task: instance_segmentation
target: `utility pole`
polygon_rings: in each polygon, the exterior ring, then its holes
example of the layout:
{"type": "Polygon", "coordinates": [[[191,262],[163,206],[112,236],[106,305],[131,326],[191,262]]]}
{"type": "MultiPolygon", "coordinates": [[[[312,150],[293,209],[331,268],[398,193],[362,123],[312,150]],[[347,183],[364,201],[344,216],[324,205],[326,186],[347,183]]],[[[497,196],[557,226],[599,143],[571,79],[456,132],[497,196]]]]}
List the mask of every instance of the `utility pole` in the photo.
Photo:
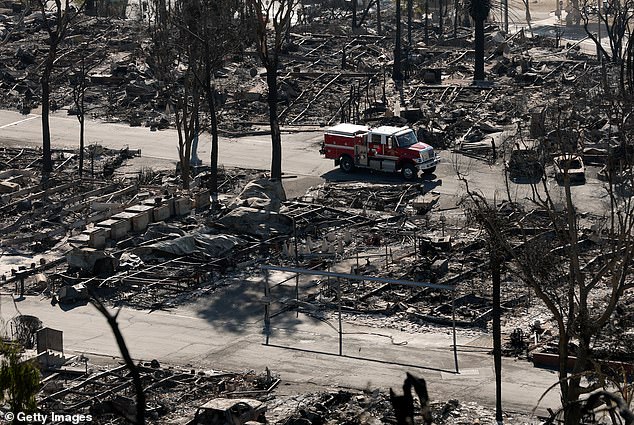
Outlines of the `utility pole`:
{"type": "Polygon", "coordinates": [[[411,49],[412,45],[412,30],[413,8],[413,0],[407,0],[407,7],[408,29],[407,35],[408,43],[408,53],[411,49]]]}
{"type": "Polygon", "coordinates": [[[392,77],[395,81],[399,81],[403,80],[402,68],[401,67],[402,63],[401,30],[401,0],[396,0],[396,33],[395,37],[394,58],[392,77]]]}
{"type": "Polygon", "coordinates": [[[439,0],[439,36],[442,40],[442,36],[444,32],[443,29],[443,19],[444,15],[443,6],[443,0],[439,0]]]}
{"type": "Polygon", "coordinates": [[[458,14],[459,4],[459,0],[454,0],[454,21],[453,36],[454,38],[457,37],[457,33],[459,13],[458,14]]]}
{"type": "Polygon", "coordinates": [[[501,360],[501,310],[500,300],[501,272],[501,256],[499,242],[492,236],[490,236],[490,263],[492,279],[492,283],[493,315],[492,320],[494,364],[495,373],[496,407],[496,420],[499,425],[503,423],[501,376],[502,369],[501,360]]]}
{"type": "Polygon", "coordinates": [[[598,35],[597,56],[598,61],[600,62],[602,61],[601,42],[601,12],[602,14],[601,4],[602,0],[597,0],[597,17],[598,35]]]}
{"type": "Polygon", "coordinates": [[[503,2],[504,10],[504,25],[505,33],[508,34],[509,30],[509,24],[508,5],[508,0],[504,0],[503,2]]]}
{"type": "Polygon", "coordinates": [[[425,0],[425,26],[424,30],[425,44],[427,47],[429,44],[429,0],[425,0]]]}

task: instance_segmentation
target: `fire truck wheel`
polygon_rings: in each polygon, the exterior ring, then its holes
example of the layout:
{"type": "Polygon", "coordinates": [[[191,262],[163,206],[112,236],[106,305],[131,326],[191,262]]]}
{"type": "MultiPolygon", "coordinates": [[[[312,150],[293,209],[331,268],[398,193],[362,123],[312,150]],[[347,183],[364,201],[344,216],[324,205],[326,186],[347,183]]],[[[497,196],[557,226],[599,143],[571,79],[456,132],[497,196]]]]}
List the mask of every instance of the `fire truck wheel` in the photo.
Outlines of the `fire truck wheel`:
{"type": "Polygon", "coordinates": [[[422,172],[426,175],[429,175],[434,173],[436,171],[436,167],[435,166],[428,169],[426,169],[422,172]]]}
{"type": "Polygon", "coordinates": [[[346,155],[343,155],[340,160],[340,168],[343,172],[348,173],[352,172],[354,169],[354,164],[352,160],[353,159],[346,155]]]}
{"type": "Polygon", "coordinates": [[[407,164],[405,165],[404,165],[401,171],[402,175],[405,180],[412,180],[416,179],[417,175],[417,171],[416,167],[412,164],[407,164]]]}

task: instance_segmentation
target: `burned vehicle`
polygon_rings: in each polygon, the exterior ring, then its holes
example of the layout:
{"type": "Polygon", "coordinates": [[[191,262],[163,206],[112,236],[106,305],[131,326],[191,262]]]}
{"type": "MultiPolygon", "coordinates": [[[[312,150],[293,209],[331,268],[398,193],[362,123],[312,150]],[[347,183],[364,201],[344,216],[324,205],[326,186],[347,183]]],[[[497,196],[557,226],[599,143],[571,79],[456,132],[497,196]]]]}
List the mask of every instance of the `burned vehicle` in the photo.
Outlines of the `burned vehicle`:
{"type": "Polygon", "coordinates": [[[582,184],[585,183],[585,166],[583,160],[580,155],[574,154],[564,154],[554,158],[554,162],[555,178],[558,184],[564,184],[567,175],[570,182],[578,183],[582,184]]]}
{"type": "Polygon", "coordinates": [[[244,425],[249,421],[265,422],[266,405],[264,403],[254,399],[242,399],[214,398],[198,408],[193,419],[187,425],[244,425]]]}
{"type": "Polygon", "coordinates": [[[529,147],[517,147],[512,151],[508,160],[505,165],[510,179],[514,181],[522,179],[527,179],[533,181],[539,179],[543,176],[544,169],[542,156],[537,149],[529,147]]]}

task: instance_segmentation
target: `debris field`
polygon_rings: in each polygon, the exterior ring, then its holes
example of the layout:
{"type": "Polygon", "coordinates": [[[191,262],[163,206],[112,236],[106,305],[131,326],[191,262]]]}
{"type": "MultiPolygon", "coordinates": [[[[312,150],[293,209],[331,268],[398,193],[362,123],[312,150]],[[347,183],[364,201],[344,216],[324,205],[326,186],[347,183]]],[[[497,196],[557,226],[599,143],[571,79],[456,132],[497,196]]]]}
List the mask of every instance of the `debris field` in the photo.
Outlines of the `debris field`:
{"type": "MultiPolygon", "coordinates": [[[[0,277],[3,289],[17,295],[41,295],[67,307],[87,302],[92,293],[110,305],[152,310],[173,309],[203,295],[212,297],[232,280],[259,273],[264,264],[319,270],[340,270],[355,275],[456,286],[453,294],[429,287],[406,287],[391,283],[354,281],[342,286],[324,277],[304,277],[295,301],[284,290],[271,302],[279,312],[296,311],[329,321],[342,312],[346,320],[410,330],[457,327],[490,337],[492,305],[487,246],[481,230],[470,227],[460,208],[443,206],[438,177],[416,182],[327,181],[309,188],[303,196],[287,200],[281,183],[271,183],[260,170],[222,169],[219,173],[219,204],[213,206],[206,184],[208,170],[201,166],[189,192],[179,189],[179,176],[172,170],[141,170],[135,175],[118,171],[127,160],[144,154],[134,148],[118,151],[94,145],[85,148],[85,176],[77,180],[78,150],[54,150],[54,173],[46,180],[40,174],[41,151],[17,146],[0,148],[0,277]]],[[[545,140],[543,150],[555,155],[543,130],[554,126],[553,105],[572,103],[570,115],[585,123],[576,151],[600,169],[610,148],[616,145],[595,88],[600,84],[600,64],[583,55],[575,46],[558,46],[550,39],[520,31],[509,36],[492,25],[487,28],[487,68],[492,84],[471,86],[473,67],[471,29],[458,27],[455,34],[410,46],[406,81],[395,87],[386,64],[393,60],[391,32],[382,36],[371,30],[352,35],[343,30],[344,23],[315,19],[293,28],[283,54],[279,74],[280,120],[286,131],[321,128],[341,122],[411,125],[422,138],[444,154],[473,159],[482,165],[502,167],[514,146],[529,140],[545,140]]],[[[290,425],[342,423],[367,424],[396,423],[386,391],[332,391],[276,398],[274,390],[282,378],[273,372],[232,372],[183,370],[151,363],[139,366],[147,400],[147,419],[153,423],[179,423],[176,417],[192,417],[197,407],[214,397],[253,398],[267,402],[269,422],[290,425]]],[[[146,126],[157,131],[175,124],[149,57],[148,38],[129,21],[92,18],[72,29],[67,48],[84,38],[108,34],[107,57],[93,72],[87,98],[94,118],[146,126]]],[[[134,415],[133,382],[125,366],[88,366],[87,359],[52,359],[38,398],[38,405],[61,412],[93,414],[99,424],[123,423],[134,415]]],[[[0,38],[9,37],[0,47],[0,107],[30,114],[41,102],[37,68],[43,54],[41,13],[21,17],[17,3],[4,1],[0,7],[17,9],[0,27],[0,38]]],[[[233,137],[259,132],[268,122],[265,76],[255,60],[249,55],[227,62],[217,75],[221,134],[233,137]]],[[[505,354],[531,360],[535,352],[547,352],[558,340],[552,322],[532,293],[508,269],[504,271],[502,296],[505,354]]],[[[598,349],[604,360],[633,361],[631,294],[625,296],[598,349]]],[[[453,400],[433,403],[435,424],[493,420],[493,414],[482,406],[453,400]]],[[[550,242],[547,216],[535,208],[525,225],[536,236],[524,247],[519,230],[511,243],[527,252],[550,242]]],[[[588,235],[581,245],[583,257],[601,263],[601,218],[588,213],[581,224],[588,235]]],[[[68,93],[54,93],[57,109],[76,114],[68,93]]],[[[499,214],[514,214],[524,206],[500,205],[499,214]]],[[[424,40],[424,29],[419,21],[413,28],[413,39],[424,40]]],[[[18,332],[17,319],[13,337],[33,339],[29,332],[18,332]]],[[[296,276],[289,274],[287,285],[294,284],[296,276]]]]}

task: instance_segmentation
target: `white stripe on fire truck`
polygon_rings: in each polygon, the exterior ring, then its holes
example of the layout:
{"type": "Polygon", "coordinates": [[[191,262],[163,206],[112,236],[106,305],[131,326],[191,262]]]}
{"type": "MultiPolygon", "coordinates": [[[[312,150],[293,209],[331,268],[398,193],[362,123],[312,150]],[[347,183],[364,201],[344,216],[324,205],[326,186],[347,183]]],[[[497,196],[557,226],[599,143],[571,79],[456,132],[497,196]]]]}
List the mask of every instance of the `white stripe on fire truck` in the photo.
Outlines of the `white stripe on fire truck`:
{"type": "MultiPolygon", "coordinates": [[[[379,154],[375,155],[374,154],[374,158],[386,159],[397,160],[400,158],[396,156],[378,155],[379,154]]],[[[371,156],[370,159],[372,158],[371,156]]]]}
{"type": "Polygon", "coordinates": [[[328,147],[330,147],[338,149],[341,149],[354,150],[354,147],[350,146],[346,146],[330,144],[326,144],[323,146],[328,147]]]}

